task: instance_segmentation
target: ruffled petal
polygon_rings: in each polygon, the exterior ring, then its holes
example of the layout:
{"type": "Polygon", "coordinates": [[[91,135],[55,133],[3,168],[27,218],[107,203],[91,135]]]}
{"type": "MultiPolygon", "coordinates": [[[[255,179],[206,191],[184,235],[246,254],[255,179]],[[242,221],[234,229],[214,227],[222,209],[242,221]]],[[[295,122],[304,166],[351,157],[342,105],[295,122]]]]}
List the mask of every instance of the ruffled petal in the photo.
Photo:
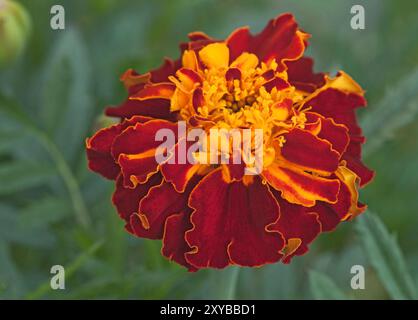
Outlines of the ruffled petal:
{"type": "Polygon", "coordinates": [[[184,193],[178,193],[174,188],[172,184],[164,181],[159,185],[150,188],[148,194],[140,201],[139,206],[138,213],[131,216],[131,220],[130,221],[132,229],[137,236],[152,239],[161,239],[163,236],[164,226],[167,218],[172,215],[180,213],[188,209],[187,203],[189,193],[196,184],[199,179],[194,179],[192,183],[190,183],[187,189],[184,193]]]}
{"type": "Polygon", "coordinates": [[[249,51],[249,47],[251,38],[252,37],[251,35],[248,27],[241,27],[232,32],[229,36],[225,41],[229,48],[230,52],[230,61],[233,61],[244,52],[245,52],[249,51]]]}
{"type": "Polygon", "coordinates": [[[152,239],[161,239],[163,236],[164,225],[167,218],[171,215],[183,211],[187,206],[187,197],[183,194],[176,192],[171,184],[163,181],[161,184],[150,188],[148,194],[140,201],[139,206],[138,213],[131,216],[130,224],[136,236],[152,239]]]}
{"type": "Polygon", "coordinates": [[[125,188],[123,184],[123,176],[119,175],[116,181],[116,188],[114,192],[112,197],[112,201],[116,208],[120,217],[128,223],[129,223],[131,215],[138,212],[139,203],[142,198],[147,195],[150,188],[161,183],[162,178],[161,174],[157,173],[151,177],[147,183],[143,184],[139,184],[133,189],[129,188],[125,188]]]}
{"type": "Polygon", "coordinates": [[[329,88],[321,92],[312,99],[307,101],[305,105],[312,107],[312,111],[320,114],[325,117],[334,119],[335,122],[339,124],[344,124],[349,130],[349,134],[354,136],[357,135],[361,135],[362,132],[357,122],[355,113],[355,109],[365,105],[366,103],[365,99],[361,96],[356,94],[344,92],[333,88],[329,88]]]}
{"type": "Polygon", "coordinates": [[[306,131],[297,128],[284,135],[286,141],[281,149],[281,155],[287,160],[299,166],[305,170],[326,174],[330,174],[336,170],[338,166],[340,155],[337,151],[333,150],[331,143],[325,140],[321,139],[307,131],[306,131]]]}
{"type": "Polygon", "coordinates": [[[306,115],[309,122],[317,122],[319,119],[320,125],[320,129],[317,135],[319,138],[324,139],[330,142],[332,146],[332,149],[336,150],[341,156],[347,149],[348,145],[350,141],[350,137],[348,133],[348,128],[344,125],[338,124],[331,118],[326,118],[316,113],[308,112],[307,111],[306,115]]]}
{"type": "MultiPolygon", "coordinates": [[[[173,123],[163,120],[152,120],[144,124],[138,124],[128,128],[115,139],[112,149],[112,154],[119,164],[121,168],[124,178],[124,183],[125,187],[134,188],[137,184],[146,182],[151,175],[158,170],[158,164],[155,158],[157,152],[157,148],[161,145],[161,141],[156,141],[155,137],[158,130],[165,129],[170,129],[176,136],[177,132],[177,125],[173,123]]],[[[163,153],[168,150],[160,150],[163,153]]]]}
{"type": "Polygon", "coordinates": [[[308,35],[300,31],[294,17],[290,14],[283,14],[269,21],[263,31],[256,35],[252,35],[247,27],[243,27],[236,30],[225,40],[230,50],[231,62],[244,52],[248,52],[256,54],[260,60],[265,62],[274,59],[279,63],[278,71],[283,71],[288,67],[282,62],[296,60],[302,57],[305,48],[308,35]]]}
{"type": "Polygon", "coordinates": [[[292,204],[281,198],[277,191],[272,191],[278,201],[281,209],[281,215],[279,221],[272,226],[272,229],[280,232],[286,240],[286,246],[284,252],[285,254],[282,261],[285,263],[289,263],[292,257],[296,255],[302,255],[308,251],[308,244],[314,240],[321,231],[321,226],[318,220],[317,214],[310,209],[303,206],[292,204]]]}
{"type": "Polygon", "coordinates": [[[171,158],[165,163],[161,165],[161,171],[166,181],[171,182],[176,190],[179,192],[184,192],[187,184],[199,170],[203,166],[198,163],[194,164],[185,159],[185,163],[181,163],[176,157],[180,154],[178,150],[184,148],[180,145],[183,143],[186,151],[194,143],[189,141],[181,141],[177,143],[172,153],[172,157],[178,161],[171,161],[170,162],[171,158]]]}
{"type": "Polygon", "coordinates": [[[190,40],[189,42],[185,42],[180,44],[180,49],[182,53],[187,50],[190,50],[197,51],[207,45],[211,43],[213,43],[219,41],[209,36],[203,32],[193,32],[188,34],[188,36],[190,40]]]}
{"type": "Polygon", "coordinates": [[[322,202],[318,202],[310,211],[317,213],[319,222],[320,222],[323,232],[328,232],[334,230],[341,221],[343,221],[348,214],[351,206],[351,195],[349,190],[345,183],[340,183],[340,189],[338,195],[338,199],[337,203],[333,204],[322,202]]]}
{"type": "Polygon", "coordinates": [[[302,91],[311,93],[325,84],[325,75],[322,73],[313,73],[313,59],[308,57],[303,57],[299,59],[294,61],[286,61],[287,68],[288,80],[293,86],[302,91]]]}
{"type": "Polygon", "coordinates": [[[187,262],[184,255],[192,249],[190,247],[185,240],[185,232],[193,227],[190,221],[190,216],[191,210],[187,209],[177,214],[173,214],[166,219],[163,238],[163,246],[161,250],[162,254],[170,260],[174,261],[186,267],[190,271],[197,271],[198,269],[187,262]]]}
{"type": "Polygon", "coordinates": [[[125,129],[130,126],[134,125],[137,123],[143,123],[149,121],[150,118],[137,116],[124,121],[121,123],[100,130],[90,138],[86,140],[86,150],[89,168],[94,171],[109,179],[115,180],[119,174],[120,169],[111,154],[111,147],[115,138],[125,129]]]}
{"type": "Polygon", "coordinates": [[[307,105],[312,107],[312,111],[333,119],[335,123],[344,125],[348,128],[348,132],[350,136],[350,143],[342,157],[347,163],[347,167],[354,171],[360,178],[362,186],[368,183],[374,177],[374,172],[366,167],[361,160],[361,145],[364,141],[361,129],[358,124],[355,112],[355,109],[366,105],[366,101],[361,94],[361,89],[355,84],[353,80],[343,73],[331,82],[327,84],[325,89],[321,89],[319,93],[313,95],[313,98],[306,102],[307,105]]]}
{"type": "Polygon", "coordinates": [[[297,60],[303,55],[305,48],[305,41],[308,37],[308,35],[298,30],[298,26],[292,14],[283,14],[269,21],[269,22],[262,32],[250,38],[249,51],[256,54],[261,61],[269,61],[275,58],[279,65],[278,72],[287,68],[282,61],[297,60]]]}
{"type": "Polygon", "coordinates": [[[331,179],[320,177],[306,173],[302,171],[296,171],[281,167],[276,163],[274,163],[263,171],[262,175],[273,188],[281,192],[282,197],[289,202],[307,207],[313,207],[318,200],[330,203],[336,203],[340,184],[339,179],[331,179]]]}
{"type": "Polygon", "coordinates": [[[205,177],[195,188],[190,195],[189,206],[195,209],[191,219],[194,228],[186,232],[186,240],[193,250],[186,254],[186,260],[191,264],[199,268],[206,267],[223,268],[230,264],[236,264],[246,266],[257,266],[278,261],[283,256],[280,252],[283,246],[283,240],[280,233],[270,231],[268,227],[279,219],[279,206],[267,187],[261,183],[259,178],[255,177],[253,182],[247,186],[240,182],[227,183],[223,180],[221,169],[217,169],[205,177]]]}

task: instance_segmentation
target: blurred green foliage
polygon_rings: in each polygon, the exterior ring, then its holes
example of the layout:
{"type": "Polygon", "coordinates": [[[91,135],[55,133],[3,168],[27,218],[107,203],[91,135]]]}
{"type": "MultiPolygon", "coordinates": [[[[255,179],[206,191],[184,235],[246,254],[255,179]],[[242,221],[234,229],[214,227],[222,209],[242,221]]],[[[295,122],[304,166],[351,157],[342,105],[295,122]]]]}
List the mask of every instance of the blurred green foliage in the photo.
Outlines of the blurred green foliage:
{"type": "Polygon", "coordinates": [[[418,3],[410,1],[372,0],[307,0],[303,1],[251,0],[161,0],[157,1],[75,0],[60,0],[66,11],[66,29],[54,31],[49,26],[51,6],[57,1],[44,0],[36,1],[21,1],[32,19],[32,31],[24,53],[16,62],[0,69],[0,298],[137,298],[141,299],[222,298],[273,299],[348,298],[360,299],[415,298],[418,279],[418,196],[418,123],[415,119],[418,108],[418,43],[415,39],[418,28],[418,3]],[[367,91],[369,107],[360,113],[370,145],[365,161],[378,172],[375,180],[361,193],[362,200],[379,216],[368,213],[353,223],[343,223],[334,233],[322,235],[312,246],[310,254],[295,258],[290,265],[277,264],[254,269],[204,270],[192,275],[166,260],[159,254],[160,242],[134,238],[127,234],[110,201],[112,184],[87,170],[83,140],[99,126],[105,105],[120,103],[125,93],[117,77],[130,66],[141,72],[158,66],[164,56],[178,57],[178,43],[185,40],[187,32],[200,30],[221,39],[236,27],[248,24],[257,32],[275,15],[289,11],[294,13],[302,28],[313,35],[308,53],[315,57],[316,69],[333,72],[341,68],[354,77],[367,91]],[[49,289],[50,268],[57,263],[67,268],[66,291],[49,289]],[[366,289],[354,291],[350,286],[350,267],[356,263],[366,267],[366,289]],[[350,7],[360,3],[366,8],[366,30],[350,29],[350,7]],[[390,233],[396,231],[397,241],[390,233]]]}

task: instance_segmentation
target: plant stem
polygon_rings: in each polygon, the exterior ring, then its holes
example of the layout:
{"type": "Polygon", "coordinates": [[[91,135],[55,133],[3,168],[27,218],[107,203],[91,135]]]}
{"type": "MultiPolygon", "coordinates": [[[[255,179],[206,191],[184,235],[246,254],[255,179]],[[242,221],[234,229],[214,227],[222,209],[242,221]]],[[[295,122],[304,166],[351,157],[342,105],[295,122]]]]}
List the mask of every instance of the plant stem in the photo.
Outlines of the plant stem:
{"type": "Polygon", "coordinates": [[[73,205],[77,220],[82,226],[87,228],[90,224],[90,218],[85,204],[79,188],[78,183],[71,170],[68,165],[63,156],[53,141],[44,133],[42,131],[36,130],[37,135],[39,140],[49,153],[55,164],[66,186],[70,196],[73,205]]]}

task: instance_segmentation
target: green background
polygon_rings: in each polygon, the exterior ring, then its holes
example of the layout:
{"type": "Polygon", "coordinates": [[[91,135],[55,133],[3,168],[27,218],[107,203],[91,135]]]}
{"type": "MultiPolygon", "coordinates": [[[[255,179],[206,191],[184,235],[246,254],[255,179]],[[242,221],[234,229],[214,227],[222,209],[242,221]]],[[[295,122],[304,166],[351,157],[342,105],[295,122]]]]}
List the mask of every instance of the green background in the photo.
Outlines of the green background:
{"type": "Polygon", "coordinates": [[[318,298],[389,299],[416,299],[418,278],[418,125],[416,120],[418,111],[418,3],[414,1],[372,0],[368,1],[324,0],[287,1],[267,0],[240,1],[180,0],[152,1],[82,0],[68,1],[22,1],[32,20],[31,33],[23,55],[0,70],[0,298],[61,298],[65,299],[98,298],[174,299],[191,298],[304,299],[318,298]],[[369,107],[359,113],[367,138],[365,162],[378,173],[375,180],[361,192],[361,200],[369,205],[370,211],[353,222],[344,223],[334,232],[320,236],[305,256],[295,258],[290,265],[276,264],[254,269],[204,270],[191,274],[160,256],[160,242],[135,238],[127,234],[110,201],[113,184],[87,170],[83,140],[108,121],[101,116],[104,106],[121,103],[125,93],[118,76],[130,66],[141,72],[158,66],[164,56],[178,57],[178,43],[185,40],[188,32],[199,30],[217,38],[225,38],[236,26],[249,25],[253,31],[260,31],[268,20],[283,12],[292,12],[303,29],[313,35],[308,53],[315,58],[317,71],[345,70],[366,89],[369,107]],[[66,29],[54,31],[50,28],[50,9],[53,4],[63,4],[66,15],[66,29]],[[51,266],[59,264],[66,268],[66,289],[54,291],[49,286],[51,266]],[[350,286],[350,267],[356,264],[364,265],[366,272],[366,290],[353,290],[350,286]],[[366,30],[350,29],[350,7],[361,3],[366,9],[366,30]]]}

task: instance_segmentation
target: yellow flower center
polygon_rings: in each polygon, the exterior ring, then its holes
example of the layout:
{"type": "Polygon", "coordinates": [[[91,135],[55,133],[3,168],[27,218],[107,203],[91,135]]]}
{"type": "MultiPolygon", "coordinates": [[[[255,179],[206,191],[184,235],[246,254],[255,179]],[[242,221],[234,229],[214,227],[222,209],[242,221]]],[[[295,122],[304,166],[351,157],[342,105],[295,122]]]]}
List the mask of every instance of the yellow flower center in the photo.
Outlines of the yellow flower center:
{"type": "Polygon", "coordinates": [[[301,103],[305,95],[287,82],[287,72],[277,72],[278,64],[274,59],[266,63],[260,62],[256,55],[245,52],[229,64],[229,50],[225,43],[216,43],[208,45],[199,51],[198,58],[193,50],[185,51],[182,58],[183,68],[176,73],[176,77],[169,77],[176,86],[176,90],[171,100],[171,111],[178,111],[181,119],[187,121],[193,126],[201,126],[207,129],[215,128],[222,129],[243,129],[247,128],[263,130],[264,166],[268,165],[274,160],[275,154],[285,141],[283,134],[295,127],[304,128],[306,120],[305,110],[301,110],[301,103]]]}

